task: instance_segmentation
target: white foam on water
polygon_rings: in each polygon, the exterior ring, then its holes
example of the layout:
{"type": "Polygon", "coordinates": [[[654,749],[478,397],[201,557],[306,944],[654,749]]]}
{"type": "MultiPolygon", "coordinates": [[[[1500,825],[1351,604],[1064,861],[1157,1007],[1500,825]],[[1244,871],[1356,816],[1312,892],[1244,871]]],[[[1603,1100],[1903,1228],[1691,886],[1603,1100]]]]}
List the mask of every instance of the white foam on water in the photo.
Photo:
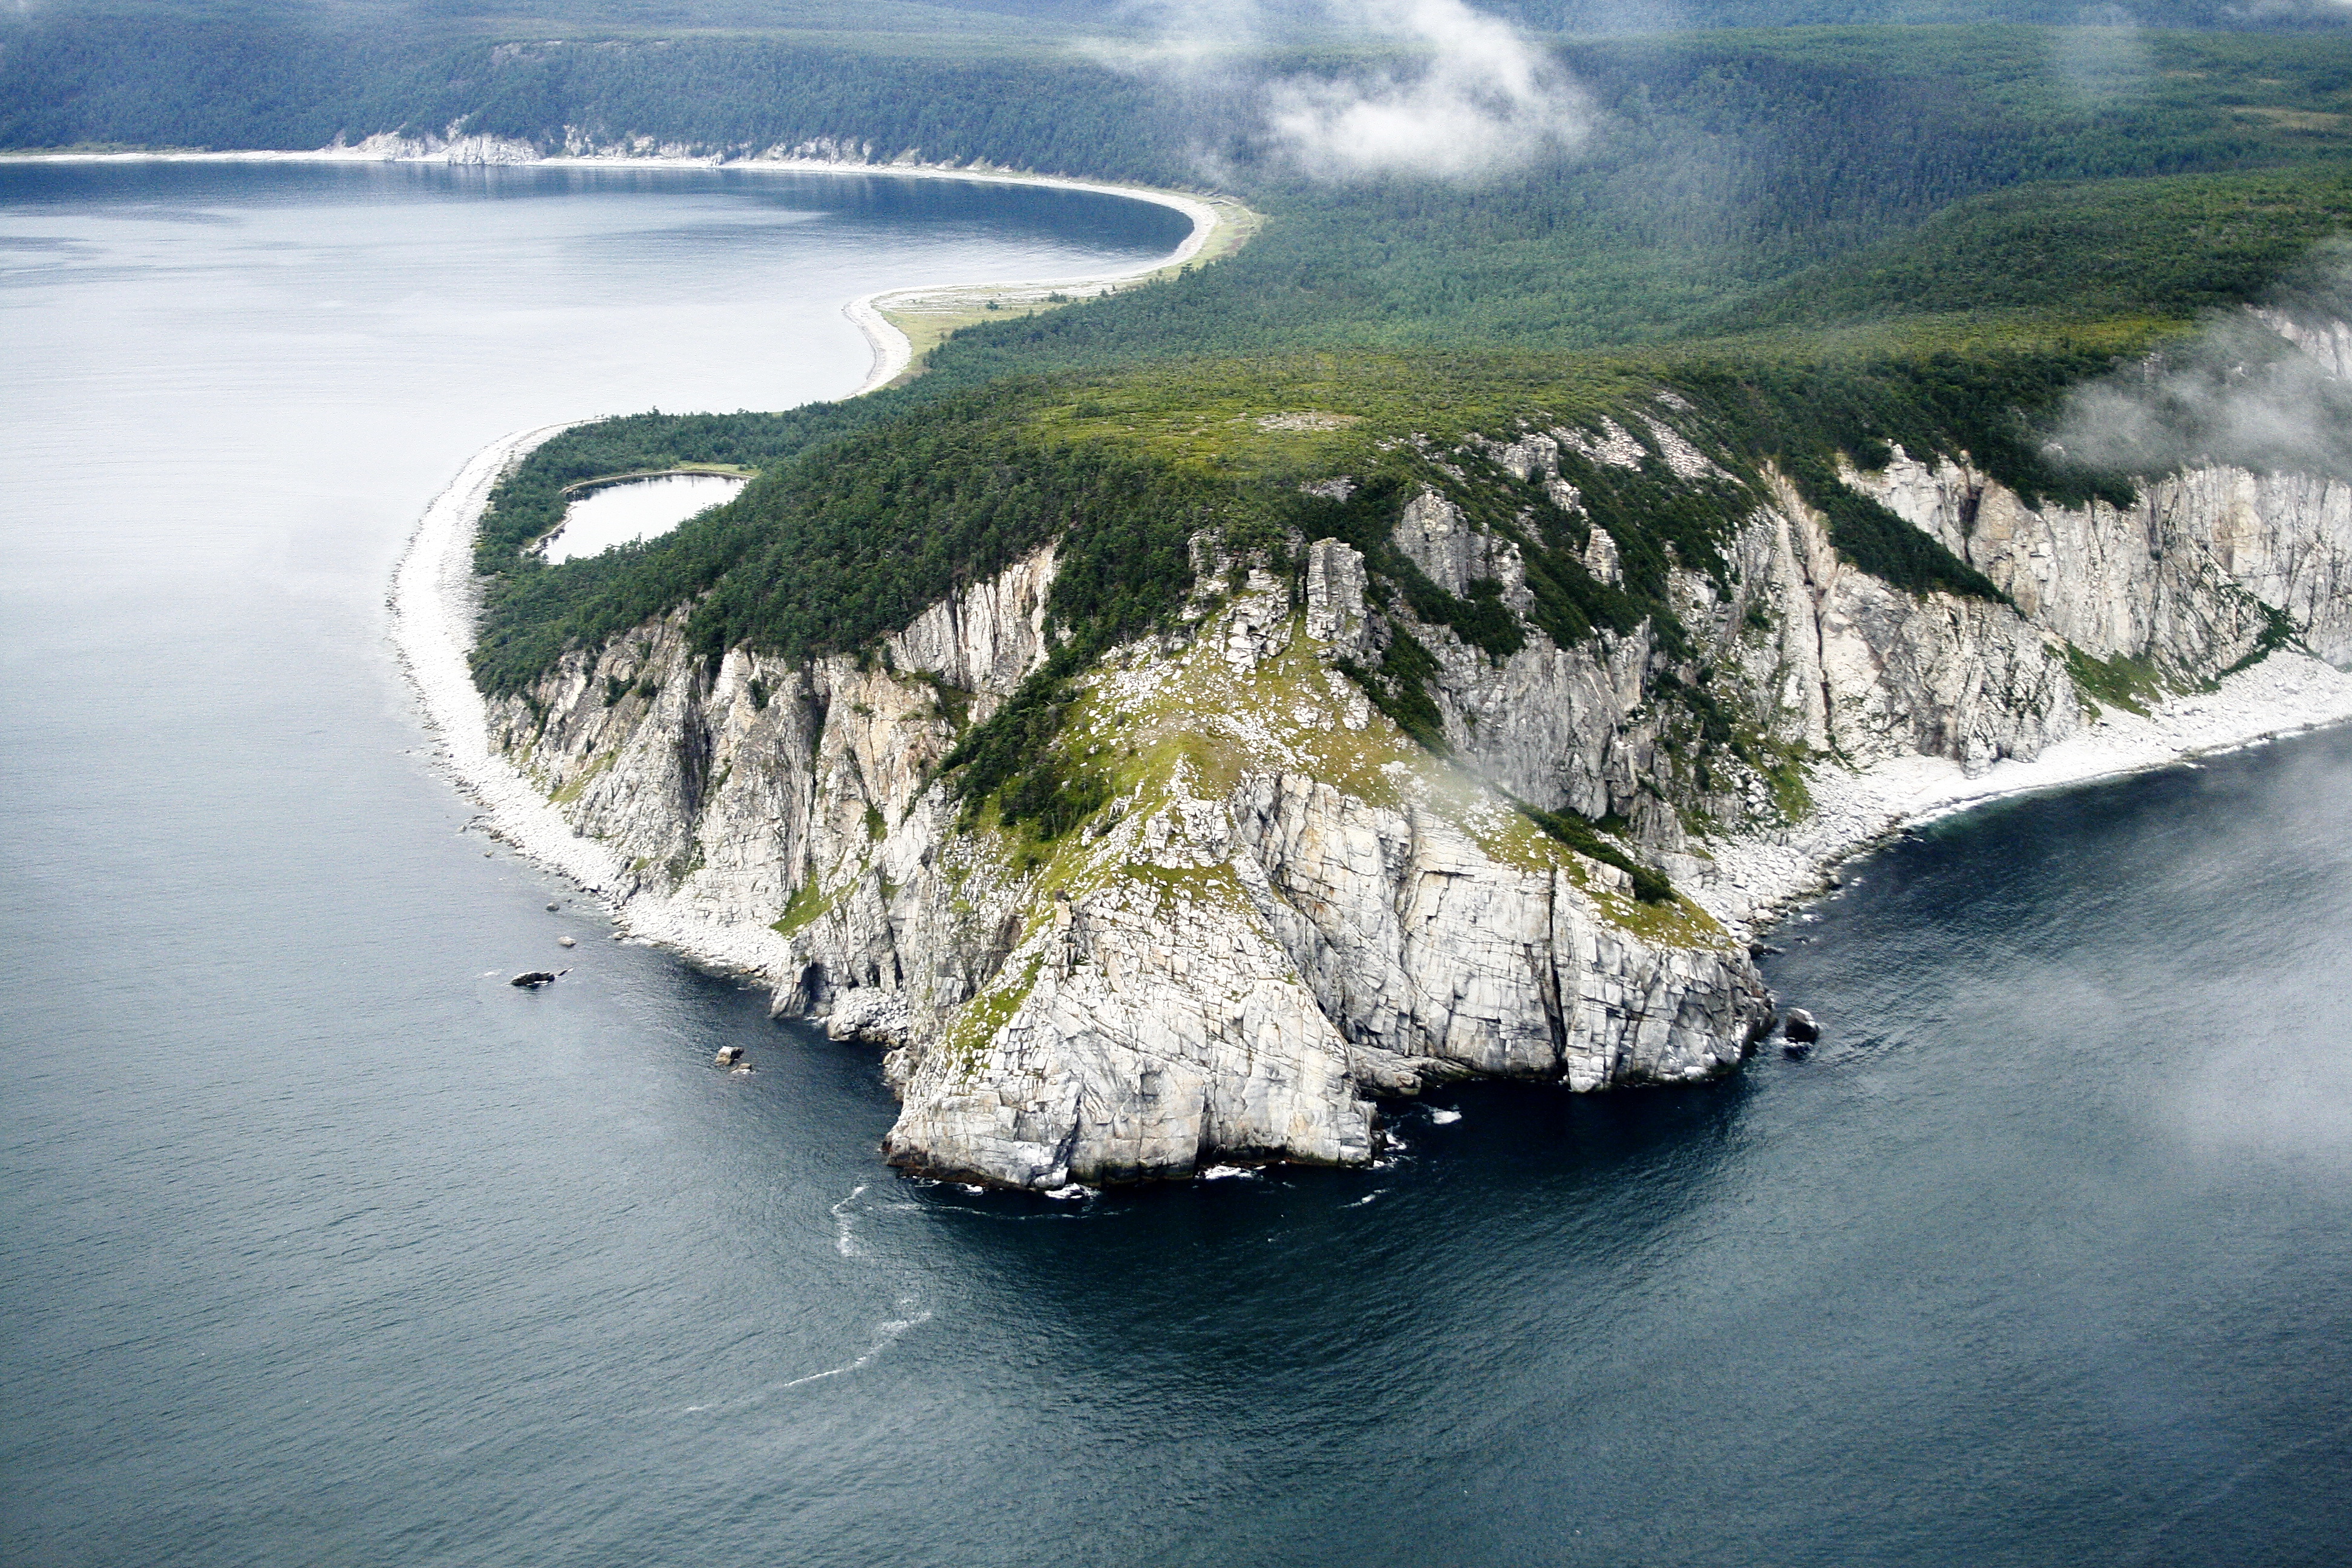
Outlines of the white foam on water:
{"type": "MultiPolygon", "coordinates": [[[[681,1406],[680,1414],[730,1413],[757,1407],[777,1394],[836,1378],[865,1369],[877,1360],[905,1333],[932,1320],[933,1313],[926,1308],[879,1323],[866,1349],[850,1362],[818,1372],[779,1383],[738,1398],[705,1405],[681,1406]]],[[[902,1309],[916,1305],[915,1299],[902,1296],[897,1304],[902,1309]]]]}
{"type": "Polygon", "coordinates": [[[906,1318],[887,1321],[878,1325],[874,1338],[865,1352],[849,1363],[782,1384],[777,1393],[840,1376],[861,1370],[869,1365],[907,1331],[929,1321],[933,1314],[926,1308],[906,1318]]]}
{"type": "Polygon", "coordinates": [[[846,1195],[831,1206],[830,1211],[836,1222],[835,1249],[845,1258],[861,1256],[853,1234],[853,1216],[848,1208],[866,1189],[865,1184],[859,1184],[846,1195]]]}

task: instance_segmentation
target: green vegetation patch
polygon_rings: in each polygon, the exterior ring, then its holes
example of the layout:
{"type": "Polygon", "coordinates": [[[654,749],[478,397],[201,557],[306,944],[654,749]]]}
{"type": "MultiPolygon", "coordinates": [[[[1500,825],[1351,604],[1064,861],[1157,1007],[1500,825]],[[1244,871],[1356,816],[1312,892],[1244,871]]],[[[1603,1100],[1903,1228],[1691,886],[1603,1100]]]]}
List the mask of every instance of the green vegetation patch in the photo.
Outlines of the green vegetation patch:
{"type": "Polygon", "coordinates": [[[1517,809],[1546,834],[1581,855],[1621,870],[1630,878],[1636,899],[1647,904],[1671,904],[1679,898],[1671,882],[1663,873],[1634,859],[1624,849],[1603,837],[1599,826],[1574,812],[1547,810],[1515,801],[1517,809]]]}
{"type": "Polygon", "coordinates": [[[788,938],[830,911],[837,902],[839,894],[828,895],[822,889],[819,878],[813,874],[794,893],[782,914],[770,928],[788,938]]]}
{"type": "Polygon", "coordinates": [[[1043,954],[1034,954],[1017,973],[1009,970],[1000,974],[989,986],[964,1005],[948,1029],[944,1047],[950,1058],[969,1071],[976,1069],[991,1041],[1014,1017],[1034,989],[1043,964],[1043,954]]]}
{"type": "Polygon", "coordinates": [[[2115,708],[2145,717],[2171,692],[2172,688],[2151,661],[2125,656],[2103,661],[2069,642],[2064,652],[2069,670],[2079,697],[2095,712],[2099,708],[2115,708]]]}
{"type": "MultiPolygon", "coordinates": [[[[1079,695],[1070,675],[1051,666],[1030,678],[988,721],[968,731],[942,763],[942,770],[953,775],[952,795],[963,806],[963,823],[968,829],[992,797],[998,803],[998,821],[1006,827],[1026,826],[1041,843],[1056,840],[1108,804],[1112,793],[1112,779],[1100,769],[1072,759],[1060,742],[1066,720],[1079,695]]],[[[1055,661],[1064,668],[1076,661],[1065,658],[1055,661]]]]}
{"type": "Polygon", "coordinates": [[[1954,204],[1909,232],[1794,277],[1723,311],[1715,324],[1745,331],[1773,325],[1824,326],[1910,315],[2039,310],[2085,321],[2144,312],[2179,317],[2253,297],[2293,271],[2315,245],[2352,230],[2352,163],[2333,159],[2313,165],[2239,173],[2084,183],[2036,182],[1954,204]]]}

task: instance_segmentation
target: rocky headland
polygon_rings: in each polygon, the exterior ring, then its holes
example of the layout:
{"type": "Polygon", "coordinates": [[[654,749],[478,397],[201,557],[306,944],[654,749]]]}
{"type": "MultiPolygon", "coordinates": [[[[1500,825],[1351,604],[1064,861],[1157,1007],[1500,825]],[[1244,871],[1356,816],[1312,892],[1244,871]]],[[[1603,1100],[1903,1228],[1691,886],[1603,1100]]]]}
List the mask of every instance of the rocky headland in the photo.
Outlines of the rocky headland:
{"type": "MultiPolygon", "coordinates": [[[[1423,456],[1439,479],[1399,499],[1377,548],[1303,534],[1244,549],[1200,531],[1182,614],[1107,651],[1067,684],[1054,745],[1093,786],[1071,828],[1042,840],[945,786],[957,744],[1020,695],[1056,647],[1055,542],[946,595],[859,652],[787,659],[747,645],[698,653],[685,606],[562,658],[526,690],[486,701],[468,679],[474,525],[491,485],[532,436],[486,450],[426,518],[394,593],[399,637],[457,771],[512,839],[602,894],[630,930],[772,984],[775,1011],[875,1045],[904,1106],[886,1152],[908,1171],[1033,1189],[1190,1174],[1221,1161],[1366,1162],[1380,1149],[1379,1102],[1473,1074],[1594,1089],[1702,1080],[1735,1067],[1775,1016],[1749,952],[1759,921],[1815,888],[1834,860],[1906,820],[1981,798],[2158,763],[2352,714],[2351,487],[2320,477],[2197,466],[2143,486],[2134,504],[2036,505],[1957,456],[1843,468],[1839,481],[1934,541],[1990,589],[1899,589],[1832,547],[1831,521],[1783,474],[1758,475],[1712,562],[1667,557],[1673,616],[1555,641],[1533,581],[1529,495],[1546,498],[1596,591],[1624,581],[1622,550],[1580,493],[1615,474],[1725,496],[1736,464],[1685,400],[1664,389],[1623,418],[1514,426],[1423,456]],[[1390,586],[1400,558],[1448,604],[1492,606],[1472,640],[1390,586]]],[[[1333,473],[1306,487],[1344,503],[1359,481],[1333,473]]]]}

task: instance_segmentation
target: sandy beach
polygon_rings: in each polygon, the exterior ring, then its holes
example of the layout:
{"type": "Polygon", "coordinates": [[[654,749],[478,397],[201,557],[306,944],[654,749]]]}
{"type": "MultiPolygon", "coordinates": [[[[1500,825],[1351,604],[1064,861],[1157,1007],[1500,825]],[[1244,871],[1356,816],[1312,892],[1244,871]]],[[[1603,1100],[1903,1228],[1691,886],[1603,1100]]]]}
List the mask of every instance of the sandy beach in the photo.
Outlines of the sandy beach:
{"type": "MultiPolygon", "coordinates": [[[[425,512],[394,575],[388,601],[391,637],[437,744],[437,760],[483,808],[490,832],[534,859],[570,877],[618,920],[623,910],[623,868],[600,842],[578,835],[530,779],[491,745],[487,703],[472,678],[468,658],[479,609],[479,585],[473,569],[473,549],[480,519],[498,479],[539,445],[569,426],[559,423],[508,435],[476,453],[425,512]]],[[[641,895],[626,900],[625,928],[632,935],[673,948],[705,965],[773,978],[786,957],[784,940],[762,924],[725,922],[678,900],[641,895]]]]}

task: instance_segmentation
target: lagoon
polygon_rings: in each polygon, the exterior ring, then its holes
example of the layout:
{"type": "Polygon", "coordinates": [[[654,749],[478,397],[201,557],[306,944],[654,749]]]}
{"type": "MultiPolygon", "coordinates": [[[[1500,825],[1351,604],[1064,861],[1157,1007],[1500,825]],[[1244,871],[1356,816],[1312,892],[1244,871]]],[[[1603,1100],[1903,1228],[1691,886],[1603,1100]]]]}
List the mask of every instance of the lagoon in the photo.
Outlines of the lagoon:
{"type": "Polygon", "coordinates": [[[595,489],[575,497],[565,509],[562,525],[541,544],[541,553],[551,563],[597,554],[614,547],[659,536],[697,513],[731,500],[741,489],[743,481],[716,475],[684,475],[629,480],[595,489]]]}

